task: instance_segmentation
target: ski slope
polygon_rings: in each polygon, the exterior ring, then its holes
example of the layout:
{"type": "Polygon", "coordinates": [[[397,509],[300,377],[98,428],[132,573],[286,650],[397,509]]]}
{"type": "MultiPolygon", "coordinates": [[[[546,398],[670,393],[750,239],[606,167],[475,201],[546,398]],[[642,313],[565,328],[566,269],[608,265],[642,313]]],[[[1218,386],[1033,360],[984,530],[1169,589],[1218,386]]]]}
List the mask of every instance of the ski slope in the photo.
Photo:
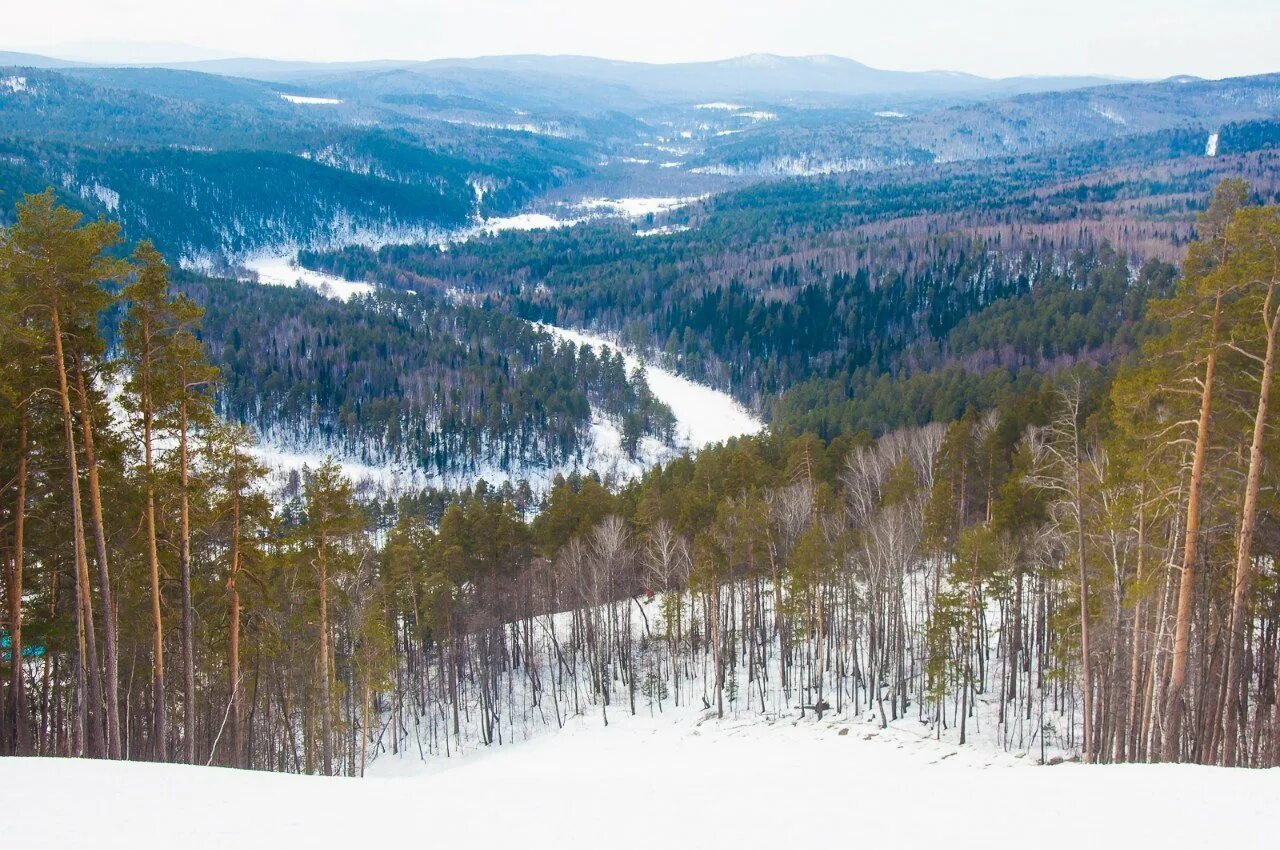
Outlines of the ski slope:
{"type": "Polygon", "coordinates": [[[1274,814],[1280,801],[1280,772],[1184,766],[1041,767],[1011,756],[941,743],[902,730],[842,720],[730,721],[664,714],[659,719],[620,716],[605,728],[596,717],[577,719],[559,733],[424,767],[415,759],[383,762],[365,779],[318,778],[208,768],[48,759],[0,759],[0,784],[21,791],[21,802],[6,811],[5,845],[26,850],[92,847],[98,850],[212,850],[216,848],[519,847],[525,850],[584,848],[841,848],[862,846],[959,850],[1021,846],[1046,850],[1114,847],[1209,848],[1275,848],[1274,814]]]}

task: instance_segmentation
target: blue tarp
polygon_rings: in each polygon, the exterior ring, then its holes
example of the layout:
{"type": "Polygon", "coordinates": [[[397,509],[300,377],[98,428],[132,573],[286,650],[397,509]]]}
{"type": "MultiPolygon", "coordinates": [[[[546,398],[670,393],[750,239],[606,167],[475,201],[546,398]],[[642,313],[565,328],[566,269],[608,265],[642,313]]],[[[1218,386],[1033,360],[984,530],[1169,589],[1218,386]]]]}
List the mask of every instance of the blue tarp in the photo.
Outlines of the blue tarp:
{"type": "MultiPolygon", "coordinates": [[[[0,630],[0,660],[8,661],[13,657],[11,652],[12,642],[11,637],[8,632],[4,630],[0,630]]],[[[36,644],[34,645],[27,645],[22,648],[21,654],[23,658],[31,658],[40,657],[45,654],[45,646],[36,644]]]]}

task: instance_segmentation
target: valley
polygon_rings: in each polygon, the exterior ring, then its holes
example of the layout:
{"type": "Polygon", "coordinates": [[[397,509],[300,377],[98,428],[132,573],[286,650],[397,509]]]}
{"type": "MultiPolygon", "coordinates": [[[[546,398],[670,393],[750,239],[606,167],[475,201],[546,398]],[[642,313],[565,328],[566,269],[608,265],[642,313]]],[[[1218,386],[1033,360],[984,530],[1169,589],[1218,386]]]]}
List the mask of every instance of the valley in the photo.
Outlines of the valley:
{"type": "Polygon", "coordinates": [[[245,57],[113,63],[0,51],[0,780],[25,800],[5,831],[21,848],[422,844],[721,847],[887,843],[897,846],[1268,846],[1269,814],[1280,800],[1280,416],[1273,398],[1280,347],[1280,76],[993,75],[879,68],[825,53],[653,62],[549,54],[326,62],[245,57]]]}

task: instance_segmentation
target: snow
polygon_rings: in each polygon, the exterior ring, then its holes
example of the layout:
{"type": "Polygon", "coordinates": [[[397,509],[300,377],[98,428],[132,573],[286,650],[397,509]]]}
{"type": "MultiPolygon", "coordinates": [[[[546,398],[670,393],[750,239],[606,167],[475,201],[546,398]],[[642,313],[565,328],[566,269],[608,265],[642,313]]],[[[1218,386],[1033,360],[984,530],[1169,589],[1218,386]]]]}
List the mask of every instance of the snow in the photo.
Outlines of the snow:
{"type": "Polygon", "coordinates": [[[634,233],[638,237],[645,237],[671,235],[689,231],[691,229],[689,225],[674,224],[670,224],[642,230],[638,230],[634,233]]]}
{"type": "Polygon", "coordinates": [[[407,465],[390,464],[381,466],[370,465],[344,456],[339,452],[304,451],[280,445],[278,441],[274,440],[253,447],[250,452],[282,480],[271,482],[278,484],[286,482],[289,473],[306,469],[315,470],[325,463],[331,457],[339,466],[343,475],[358,489],[367,485],[387,493],[396,494],[418,489],[425,485],[427,477],[422,471],[407,465]]]}
{"type": "Polygon", "coordinates": [[[641,218],[647,215],[660,213],[683,207],[700,200],[706,196],[694,196],[690,197],[644,197],[604,198],[587,198],[577,202],[574,206],[581,209],[636,218],[641,218]]]}
{"type": "Polygon", "coordinates": [[[1206,143],[1205,154],[1208,157],[1215,157],[1217,154],[1219,142],[1219,133],[1216,132],[1209,135],[1206,143]]]}
{"type": "Polygon", "coordinates": [[[99,850],[191,850],[432,846],[481,848],[515,846],[532,850],[606,846],[614,850],[654,848],[850,847],[859,832],[876,847],[986,849],[1017,844],[1049,850],[1118,847],[1228,847],[1246,849],[1275,847],[1274,812],[1280,801],[1280,772],[1167,765],[1037,767],[1026,760],[963,749],[897,730],[835,720],[725,721],[688,716],[628,717],[619,712],[606,728],[596,717],[574,719],[559,733],[431,765],[383,760],[365,779],[308,777],[204,767],[45,758],[0,759],[0,784],[26,793],[6,814],[6,846],[31,850],[95,847],[99,850]]]}
{"type": "Polygon", "coordinates": [[[1107,120],[1120,125],[1127,125],[1127,119],[1111,108],[1100,104],[1093,104],[1091,107],[1092,111],[1107,120]]]}
{"type": "Polygon", "coordinates": [[[294,286],[301,285],[314,289],[326,295],[345,301],[354,296],[367,294],[375,288],[369,283],[349,281],[338,276],[302,267],[297,264],[296,255],[267,252],[247,258],[242,265],[256,276],[257,282],[270,285],[294,286]]]}
{"type": "Polygon", "coordinates": [[[24,76],[11,75],[6,77],[0,78],[0,91],[5,91],[14,94],[30,91],[27,78],[24,76]]]}
{"type": "Polygon", "coordinates": [[[523,133],[566,139],[576,137],[577,133],[554,122],[543,124],[537,124],[526,122],[502,122],[456,118],[441,118],[446,123],[481,128],[523,133]]]}
{"type": "Polygon", "coordinates": [[[880,165],[879,161],[866,157],[830,159],[808,154],[782,156],[744,164],[717,163],[692,169],[694,173],[727,176],[789,177],[828,175],[868,171],[880,165]]]}
{"type": "Polygon", "coordinates": [[[506,216],[479,219],[466,226],[443,234],[434,243],[441,247],[464,242],[479,236],[492,236],[504,231],[529,231],[567,227],[603,217],[643,218],[648,215],[666,212],[702,200],[705,196],[683,197],[633,197],[611,198],[600,197],[586,198],[559,205],[568,215],[555,215],[545,212],[527,212],[506,216]]]}
{"type": "Polygon", "coordinates": [[[483,219],[468,227],[448,234],[444,241],[454,243],[463,242],[477,235],[491,235],[510,230],[519,231],[527,231],[565,227],[578,223],[579,219],[560,218],[544,213],[521,213],[521,214],[483,219]]]}
{"type": "Polygon", "coordinates": [[[777,119],[777,114],[771,112],[760,110],[740,112],[734,117],[739,117],[759,121],[765,121],[777,119]]]}
{"type": "Polygon", "coordinates": [[[703,110],[734,111],[745,109],[746,107],[738,104],[726,102],[710,102],[708,103],[698,104],[695,108],[703,110]]]}
{"type": "Polygon", "coordinates": [[[334,105],[341,104],[343,100],[333,98],[295,95],[281,93],[279,96],[290,103],[312,105],[334,105]]]}
{"type": "Polygon", "coordinates": [[[886,110],[884,111],[878,111],[874,113],[876,117],[887,118],[900,119],[909,117],[906,113],[896,111],[886,110]]]}
{"type": "Polygon", "coordinates": [[[82,185],[79,189],[80,196],[86,199],[93,198],[110,212],[114,212],[118,209],[120,201],[119,193],[99,183],[95,182],[88,185],[82,185]]]}
{"type": "Polygon", "coordinates": [[[677,441],[694,449],[740,436],[758,433],[765,425],[728,394],[690,380],[656,364],[640,359],[606,338],[586,332],[542,324],[538,325],[562,340],[623,353],[628,372],[643,365],[649,386],[656,397],[670,407],[676,419],[677,441]]]}

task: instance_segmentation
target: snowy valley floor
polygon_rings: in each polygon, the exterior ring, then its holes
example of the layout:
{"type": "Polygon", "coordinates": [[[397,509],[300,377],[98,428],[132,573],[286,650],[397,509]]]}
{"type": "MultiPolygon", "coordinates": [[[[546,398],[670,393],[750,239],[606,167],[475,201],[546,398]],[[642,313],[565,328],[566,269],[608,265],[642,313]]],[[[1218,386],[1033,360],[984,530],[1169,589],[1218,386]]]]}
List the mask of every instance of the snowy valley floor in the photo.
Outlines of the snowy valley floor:
{"type": "Polygon", "coordinates": [[[827,716],[823,721],[717,721],[688,715],[632,718],[619,714],[606,729],[597,716],[577,719],[560,732],[452,760],[382,759],[365,779],[334,779],[191,767],[46,759],[0,759],[0,784],[10,791],[3,846],[25,850],[275,848],[439,847],[612,848],[970,848],[1273,848],[1279,845],[1274,817],[1280,802],[1280,771],[1252,771],[1186,766],[1043,766],[981,746],[962,748],[911,732],[827,716]]]}

